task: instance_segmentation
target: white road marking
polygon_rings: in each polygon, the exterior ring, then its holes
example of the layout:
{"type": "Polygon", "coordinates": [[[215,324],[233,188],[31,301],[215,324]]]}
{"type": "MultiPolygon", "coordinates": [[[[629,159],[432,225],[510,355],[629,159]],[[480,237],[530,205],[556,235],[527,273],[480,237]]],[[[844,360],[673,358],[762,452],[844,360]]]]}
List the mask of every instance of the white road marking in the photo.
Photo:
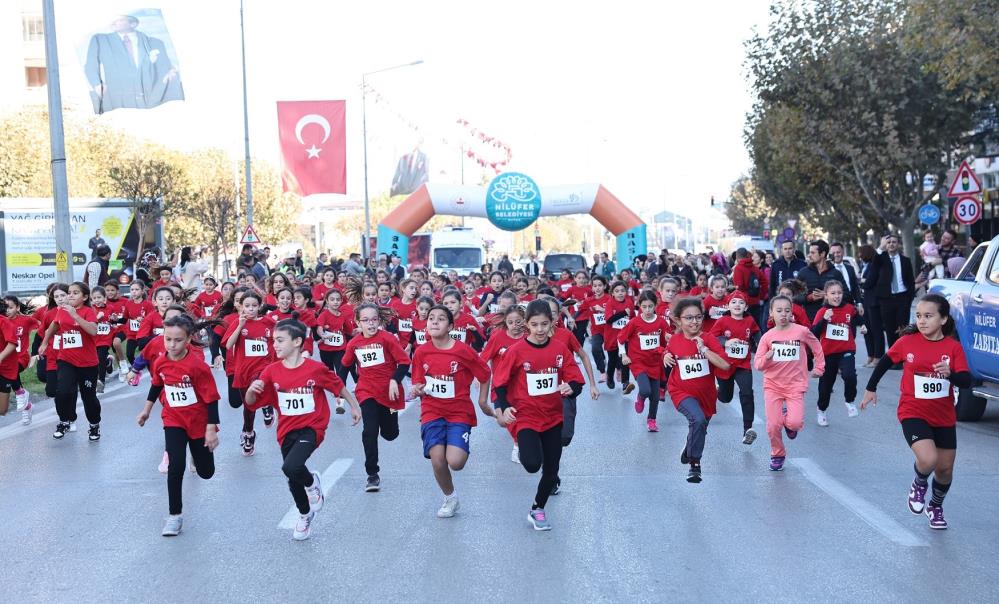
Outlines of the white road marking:
{"type": "MultiPolygon", "coordinates": [[[[796,458],[788,462],[801,469],[806,479],[854,513],[870,526],[895,543],[909,547],[928,547],[929,543],[917,536],[828,474],[809,458],[796,458]]],[[[903,504],[899,498],[898,505],[903,504]]]]}
{"type": "MultiPolygon", "coordinates": [[[[31,431],[37,428],[44,427],[59,422],[54,406],[33,414],[32,423],[26,426],[22,425],[19,420],[0,429],[0,441],[31,431]]],[[[111,390],[111,396],[97,395],[102,404],[122,399],[139,392],[139,388],[133,389],[125,385],[111,390]]],[[[35,406],[55,403],[51,398],[31,403],[35,406]]],[[[78,416],[85,422],[82,403],[77,403],[78,416]]],[[[19,416],[21,412],[12,410],[8,413],[19,416]]]]}
{"type": "MultiPolygon", "coordinates": [[[[321,483],[323,487],[324,497],[329,495],[332,488],[351,466],[354,460],[351,458],[341,458],[334,461],[321,475],[321,483]]],[[[294,503],[289,509],[277,526],[278,529],[293,529],[298,521],[300,514],[294,503]]]]}

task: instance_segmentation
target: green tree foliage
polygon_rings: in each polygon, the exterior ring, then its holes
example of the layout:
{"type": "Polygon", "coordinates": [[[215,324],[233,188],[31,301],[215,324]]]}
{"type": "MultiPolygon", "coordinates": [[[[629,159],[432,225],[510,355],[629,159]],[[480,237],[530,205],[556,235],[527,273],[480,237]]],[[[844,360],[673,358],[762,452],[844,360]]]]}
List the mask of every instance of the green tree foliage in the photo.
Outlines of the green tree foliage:
{"type": "Polygon", "coordinates": [[[123,198],[129,202],[139,234],[137,257],[142,258],[144,245],[152,225],[164,215],[165,208],[169,207],[182,192],[185,186],[183,171],[175,165],[159,159],[137,157],[120,161],[109,169],[109,175],[114,196],[123,198]]]}

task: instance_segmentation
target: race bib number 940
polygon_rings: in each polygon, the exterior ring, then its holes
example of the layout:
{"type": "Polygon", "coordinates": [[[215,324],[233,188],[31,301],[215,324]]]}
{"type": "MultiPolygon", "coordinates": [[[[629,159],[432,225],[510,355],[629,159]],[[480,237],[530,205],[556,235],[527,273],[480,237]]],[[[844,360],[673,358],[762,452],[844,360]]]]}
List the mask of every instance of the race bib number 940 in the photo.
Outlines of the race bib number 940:
{"type": "Polygon", "coordinates": [[[558,375],[554,373],[527,373],[526,376],[528,390],[528,394],[532,396],[539,396],[553,394],[558,390],[558,375]]]}
{"type": "Polygon", "coordinates": [[[680,372],[680,376],[682,380],[687,380],[707,376],[709,373],[708,360],[704,358],[696,359],[679,359],[678,364],[680,372]]]}

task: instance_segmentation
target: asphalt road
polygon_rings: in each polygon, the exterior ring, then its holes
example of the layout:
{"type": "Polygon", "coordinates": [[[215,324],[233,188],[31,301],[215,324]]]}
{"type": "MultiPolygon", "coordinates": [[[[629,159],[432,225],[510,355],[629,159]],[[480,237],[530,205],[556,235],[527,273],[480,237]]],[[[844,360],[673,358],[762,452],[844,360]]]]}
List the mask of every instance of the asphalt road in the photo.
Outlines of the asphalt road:
{"type": "MultiPolygon", "coordinates": [[[[115,382],[104,396],[103,439],[95,444],[87,442],[85,428],[59,442],[50,437],[55,420],[51,401],[37,402],[35,423],[22,429],[17,412],[0,419],[0,499],[3,601],[262,601],[628,601],[908,602],[928,598],[950,602],[991,600],[999,545],[995,520],[999,505],[999,406],[990,407],[981,423],[960,425],[954,485],[944,505],[950,530],[930,531],[925,517],[910,515],[905,502],[913,463],[894,415],[900,372],[890,372],[880,387],[881,405],[850,420],[836,390],[828,428],[817,428],[810,408],[805,429],[789,446],[785,472],[768,472],[769,448],[762,420],[755,425],[761,437],[752,447],[742,445],[739,405],[723,405],[710,426],[703,462],[704,483],[688,484],[678,457],[687,429],[681,416],[668,404],[660,409],[660,433],[648,433],[630,401],[604,390],[598,401],[581,400],[575,440],[562,457],[563,491],[546,506],[555,530],[535,533],[525,520],[538,478],[510,462],[510,437],[494,423],[484,422],[472,432],[472,458],[455,479],[462,510],[451,520],[434,516],[442,499],[420,445],[418,407],[401,416],[401,435],[394,443],[381,442],[382,492],[365,494],[360,427],[351,427],[347,416],[337,416],[309,467],[324,474],[328,498],[307,542],[293,542],[285,518],[292,507],[273,430],[258,425],[257,455],[244,459],[238,448],[240,412],[224,405],[216,477],[206,482],[188,474],[184,482],[184,532],[174,539],[159,536],[167,508],[165,477],[156,471],[164,446],[158,411],[141,430],[135,423],[148,383],[129,390],[115,382]]],[[[757,416],[763,417],[762,394],[757,376],[757,416]]],[[[859,369],[861,389],[870,370],[859,369]]]]}

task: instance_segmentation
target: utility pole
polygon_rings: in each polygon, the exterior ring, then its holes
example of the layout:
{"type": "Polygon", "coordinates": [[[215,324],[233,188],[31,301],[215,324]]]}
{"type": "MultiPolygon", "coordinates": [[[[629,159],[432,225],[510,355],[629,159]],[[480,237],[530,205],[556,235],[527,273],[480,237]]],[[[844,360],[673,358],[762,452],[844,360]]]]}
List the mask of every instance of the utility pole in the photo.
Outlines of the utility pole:
{"type": "Polygon", "coordinates": [[[244,27],[243,4],[241,0],[240,5],[241,44],[242,62],[243,103],[244,121],[244,140],[245,156],[244,160],[246,197],[246,216],[248,225],[252,227],[253,221],[253,201],[251,175],[250,142],[249,142],[248,119],[247,82],[246,69],[245,46],[245,32],[244,27]]]}
{"type": "Polygon", "coordinates": [[[56,245],[56,278],[59,282],[68,283],[74,281],[73,272],[73,258],[69,206],[62,107],[53,0],[43,0],[43,13],[47,82],[51,159],[51,168],[53,184],[54,216],[54,225],[56,245]]]}

